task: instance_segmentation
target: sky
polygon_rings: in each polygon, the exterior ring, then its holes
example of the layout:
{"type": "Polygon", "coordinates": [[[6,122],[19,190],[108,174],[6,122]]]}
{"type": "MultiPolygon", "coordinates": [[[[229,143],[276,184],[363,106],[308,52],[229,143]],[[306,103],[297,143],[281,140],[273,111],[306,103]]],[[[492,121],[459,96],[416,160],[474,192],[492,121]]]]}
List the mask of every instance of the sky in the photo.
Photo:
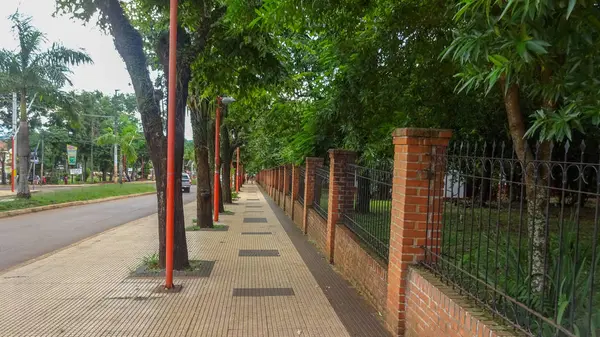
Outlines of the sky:
{"type": "MultiPolygon", "coordinates": [[[[18,9],[21,13],[32,17],[32,25],[46,34],[48,48],[54,42],[59,42],[72,49],[83,49],[90,55],[94,62],[93,64],[83,65],[72,68],[73,73],[71,79],[73,86],[64,89],[70,89],[91,91],[98,90],[112,96],[116,89],[123,93],[133,93],[133,88],[130,84],[130,79],[124,63],[115,48],[111,36],[105,34],[93,25],[84,26],[80,21],[72,20],[67,17],[61,16],[53,17],[55,2],[51,0],[0,0],[2,4],[0,8],[0,49],[5,48],[11,50],[17,48],[17,42],[14,37],[8,17],[18,9]]],[[[189,117],[186,117],[186,139],[192,139],[189,117]]]]}

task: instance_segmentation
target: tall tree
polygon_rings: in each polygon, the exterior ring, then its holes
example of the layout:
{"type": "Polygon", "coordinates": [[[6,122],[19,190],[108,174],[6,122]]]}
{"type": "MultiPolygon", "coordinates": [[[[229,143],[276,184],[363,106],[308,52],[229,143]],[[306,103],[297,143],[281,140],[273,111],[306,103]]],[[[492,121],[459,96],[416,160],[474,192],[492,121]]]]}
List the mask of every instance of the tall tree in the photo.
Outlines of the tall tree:
{"type": "Polygon", "coordinates": [[[552,142],[572,138],[572,129],[583,131],[583,123],[600,124],[599,94],[600,84],[597,79],[597,72],[600,67],[600,52],[596,46],[600,32],[600,7],[597,1],[544,1],[464,0],[459,3],[455,18],[458,26],[454,40],[443,55],[451,57],[461,66],[459,90],[468,90],[482,87],[487,93],[496,88],[503,96],[509,130],[517,156],[524,165],[527,201],[528,230],[533,249],[531,260],[534,277],[533,288],[537,291],[542,291],[545,266],[543,259],[548,244],[545,233],[546,206],[548,195],[544,189],[549,178],[548,166],[544,165],[533,165],[534,160],[546,161],[551,159],[552,142]],[[528,145],[527,136],[541,141],[537,146],[528,145]],[[528,131],[527,116],[532,115],[533,123],[528,131]],[[529,110],[522,107],[533,106],[529,110]]]}
{"type": "MultiPolygon", "coordinates": [[[[164,124],[159,105],[159,99],[150,76],[149,66],[159,67],[168,79],[168,40],[169,2],[165,0],[139,0],[126,3],[115,0],[57,0],[58,10],[89,22],[98,12],[99,16],[99,25],[112,34],[117,50],[124,60],[130,75],[136,95],[145,136],[149,147],[156,176],[159,218],[159,263],[162,268],[165,264],[166,168],[166,140],[164,124]],[[147,53],[151,56],[150,63],[147,53]],[[128,6],[126,12],[123,6],[128,6]]],[[[204,50],[214,24],[225,14],[226,8],[219,3],[208,0],[202,1],[186,0],[179,2],[180,13],[178,23],[176,120],[175,152],[176,162],[176,190],[181,190],[181,173],[183,164],[185,107],[187,103],[188,89],[191,73],[190,67],[196,56],[204,50]]],[[[183,269],[189,265],[183,215],[183,200],[181,194],[175,193],[175,239],[174,268],[183,269]]]]}
{"type": "Polygon", "coordinates": [[[17,12],[9,17],[13,24],[13,31],[20,44],[16,52],[4,49],[0,50],[0,88],[18,93],[20,97],[19,129],[18,138],[19,178],[17,186],[17,198],[31,198],[28,184],[29,158],[30,153],[28,113],[27,109],[28,101],[36,95],[56,95],[62,86],[69,83],[70,66],[93,62],[91,58],[82,50],[69,49],[55,42],[48,50],[42,51],[41,48],[46,39],[44,34],[31,25],[31,18],[23,16],[17,12]]]}

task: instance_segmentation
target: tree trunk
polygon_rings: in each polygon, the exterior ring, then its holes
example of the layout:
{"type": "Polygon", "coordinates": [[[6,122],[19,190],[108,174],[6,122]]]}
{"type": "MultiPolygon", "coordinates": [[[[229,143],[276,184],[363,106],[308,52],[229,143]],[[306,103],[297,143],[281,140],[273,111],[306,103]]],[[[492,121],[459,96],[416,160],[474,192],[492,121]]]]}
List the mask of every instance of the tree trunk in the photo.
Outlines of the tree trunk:
{"type": "Polygon", "coordinates": [[[29,142],[29,137],[26,106],[27,92],[25,89],[21,89],[20,106],[20,129],[18,135],[18,148],[17,150],[19,162],[19,178],[17,182],[17,198],[29,199],[31,196],[28,185],[29,165],[29,157],[30,153],[29,142]]]}
{"type": "Polygon", "coordinates": [[[7,181],[6,183],[5,163],[6,165],[6,153],[3,153],[2,156],[3,157],[1,162],[2,176],[2,184],[5,185],[6,185],[7,181]]]}
{"type": "Polygon", "coordinates": [[[198,226],[202,228],[213,228],[212,213],[211,183],[212,171],[209,165],[208,132],[209,111],[208,110],[208,101],[197,97],[192,97],[189,104],[190,108],[191,123],[192,127],[197,175],[196,217],[198,226]]]}
{"type": "MultiPolygon", "coordinates": [[[[545,141],[540,144],[536,157],[527,144],[527,141],[524,136],[526,132],[524,118],[520,108],[519,89],[518,84],[512,84],[504,95],[504,99],[511,136],[517,156],[524,168],[525,173],[524,178],[526,187],[527,209],[527,226],[529,238],[532,249],[532,254],[530,258],[530,266],[532,274],[532,290],[540,293],[543,289],[545,269],[544,264],[544,255],[547,251],[548,243],[545,234],[546,213],[545,206],[548,201],[547,189],[548,173],[546,165],[536,165],[536,163],[550,160],[550,142],[545,141]]],[[[504,80],[501,80],[501,88],[504,88],[504,80]]]]}
{"type": "MultiPolygon", "coordinates": [[[[163,123],[158,102],[154,95],[153,83],[150,77],[142,36],[131,24],[127,18],[118,0],[106,0],[97,2],[99,8],[107,18],[116,48],[125,63],[130,76],[135,93],[144,131],[156,177],[158,216],[159,242],[159,264],[162,269],[165,265],[166,245],[165,239],[166,221],[166,159],[167,155],[166,138],[163,132],[163,123]]],[[[181,173],[183,149],[185,99],[189,77],[184,73],[189,72],[189,67],[183,67],[183,75],[178,80],[179,93],[177,101],[176,117],[177,121],[175,175],[175,191],[174,258],[173,264],[175,269],[180,270],[187,268],[189,264],[183,215],[182,194],[177,192],[181,190],[181,173]]]]}
{"type": "Polygon", "coordinates": [[[107,173],[106,170],[103,169],[102,172],[102,182],[106,182],[107,173]]]}
{"type": "Polygon", "coordinates": [[[125,155],[123,155],[122,158],[122,164],[123,170],[125,177],[126,181],[131,181],[131,178],[128,172],[127,160],[125,155]]]}
{"type": "Polygon", "coordinates": [[[223,202],[230,204],[232,203],[231,191],[231,166],[230,166],[232,157],[228,127],[224,124],[221,128],[221,164],[223,175],[222,183],[223,195],[223,202]]]}

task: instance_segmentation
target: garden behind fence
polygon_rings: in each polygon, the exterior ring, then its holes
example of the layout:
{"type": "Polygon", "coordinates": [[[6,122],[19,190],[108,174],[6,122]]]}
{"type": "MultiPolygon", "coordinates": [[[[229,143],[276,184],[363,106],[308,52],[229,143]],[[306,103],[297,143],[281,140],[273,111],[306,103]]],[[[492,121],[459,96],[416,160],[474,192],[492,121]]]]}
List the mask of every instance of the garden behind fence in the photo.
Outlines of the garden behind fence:
{"type": "Polygon", "coordinates": [[[546,144],[524,149],[531,154],[522,160],[510,145],[482,144],[452,144],[448,149],[432,148],[432,171],[437,173],[430,181],[430,192],[443,187],[444,195],[443,202],[429,203],[442,212],[442,222],[431,221],[428,225],[425,265],[444,280],[529,336],[600,336],[600,292],[598,286],[600,267],[599,237],[600,171],[598,148],[588,148],[584,143],[574,148],[568,144],[554,149],[546,144]]]}

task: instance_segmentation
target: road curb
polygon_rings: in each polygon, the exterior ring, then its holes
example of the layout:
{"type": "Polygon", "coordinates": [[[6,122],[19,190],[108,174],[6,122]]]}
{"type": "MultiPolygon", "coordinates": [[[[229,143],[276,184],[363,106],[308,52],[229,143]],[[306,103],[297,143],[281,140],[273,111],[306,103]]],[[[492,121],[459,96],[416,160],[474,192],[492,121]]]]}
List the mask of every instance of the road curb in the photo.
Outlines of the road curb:
{"type": "MultiPolygon", "coordinates": [[[[0,276],[1,276],[7,273],[28,265],[47,258],[51,256],[78,245],[91,240],[101,235],[105,234],[109,232],[114,231],[123,226],[136,224],[141,222],[146,221],[154,217],[157,217],[158,213],[153,213],[153,214],[136,219],[113,227],[100,232],[96,233],[72,243],[60,248],[58,248],[52,251],[30,259],[9,267],[0,271],[0,276]]],[[[184,207],[189,204],[194,204],[195,201],[183,204],[184,207]]]]}
{"type": "Polygon", "coordinates": [[[149,195],[156,194],[156,190],[151,192],[147,192],[134,194],[124,195],[99,199],[76,201],[35,207],[15,210],[11,211],[0,212],[0,219],[5,218],[21,215],[51,210],[75,206],[85,205],[111,201],[131,198],[149,195]]]}

